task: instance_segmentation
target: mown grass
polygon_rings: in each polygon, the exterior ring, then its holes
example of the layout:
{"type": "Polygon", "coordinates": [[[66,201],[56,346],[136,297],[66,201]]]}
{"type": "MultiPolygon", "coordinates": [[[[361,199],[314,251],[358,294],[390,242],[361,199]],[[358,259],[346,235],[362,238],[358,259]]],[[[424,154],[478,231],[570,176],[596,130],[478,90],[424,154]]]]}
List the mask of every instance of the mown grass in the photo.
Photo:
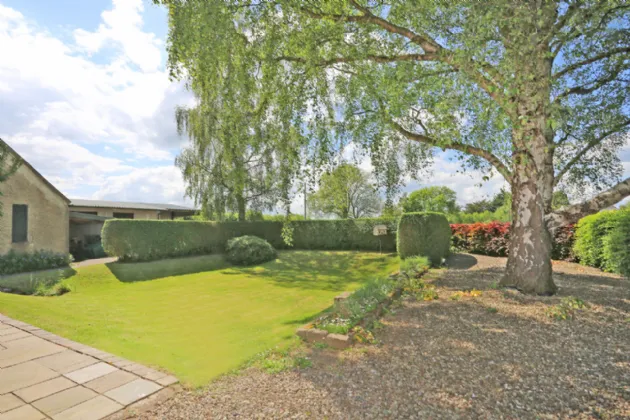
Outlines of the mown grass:
{"type": "Polygon", "coordinates": [[[94,265],[77,269],[77,273],[66,281],[72,291],[62,296],[52,297],[23,296],[0,293],[0,312],[57,334],[141,363],[167,369],[188,385],[200,386],[217,376],[235,369],[257,354],[289,342],[297,327],[311,319],[332,304],[333,297],[342,291],[354,290],[373,277],[389,273],[397,268],[398,259],[394,256],[371,253],[299,251],[280,252],[277,260],[257,267],[239,268],[229,266],[221,256],[203,256],[146,263],[94,265]]]}

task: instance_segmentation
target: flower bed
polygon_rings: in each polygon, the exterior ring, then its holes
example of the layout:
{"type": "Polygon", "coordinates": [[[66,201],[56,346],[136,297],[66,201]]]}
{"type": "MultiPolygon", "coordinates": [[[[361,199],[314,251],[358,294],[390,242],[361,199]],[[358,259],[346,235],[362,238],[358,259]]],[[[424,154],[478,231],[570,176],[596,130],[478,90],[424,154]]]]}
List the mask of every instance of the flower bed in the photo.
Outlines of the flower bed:
{"type": "Polygon", "coordinates": [[[323,315],[313,322],[302,327],[297,330],[297,335],[309,343],[323,343],[333,348],[342,349],[349,347],[354,343],[371,343],[375,341],[372,331],[376,322],[383,314],[390,305],[404,294],[412,295],[427,300],[438,298],[432,286],[424,284],[421,278],[428,270],[430,266],[429,259],[422,257],[413,257],[405,260],[401,263],[401,269],[399,273],[393,274],[386,278],[372,280],[352,294],[345,293],[336,297],[332,310],[323,315]]]}

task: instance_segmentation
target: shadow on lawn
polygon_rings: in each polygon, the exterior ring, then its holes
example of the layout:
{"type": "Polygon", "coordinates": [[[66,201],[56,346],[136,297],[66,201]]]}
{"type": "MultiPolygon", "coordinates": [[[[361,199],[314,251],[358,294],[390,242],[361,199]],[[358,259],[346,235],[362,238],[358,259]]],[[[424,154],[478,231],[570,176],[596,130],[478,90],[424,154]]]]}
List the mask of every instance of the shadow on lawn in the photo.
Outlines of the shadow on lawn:
{"type": "Polygon", "coordinates": [[[232,267],[223,273],[228,274],[244,274],[260,277],[275,282],[279,287],[334,291],[346,291],[351,283],[361,283],[380,275],[387,275],[386,269],[392,264],[392,254],[371,254],[355,252],[337,252],[285,251],[280,253],[278,259],[258,267],[232,267]]]}
{"type": "Polygon", "coordinates": [[[224,269],[230,265],[224,260],[222,255],[204,255],[184,258],[170,259],[148,262],[124,263],[115,262],[105,264],[120,282],[133,282],[154,280],[160,278],[185,275],[208,271],[214,271],[224,269]]]}

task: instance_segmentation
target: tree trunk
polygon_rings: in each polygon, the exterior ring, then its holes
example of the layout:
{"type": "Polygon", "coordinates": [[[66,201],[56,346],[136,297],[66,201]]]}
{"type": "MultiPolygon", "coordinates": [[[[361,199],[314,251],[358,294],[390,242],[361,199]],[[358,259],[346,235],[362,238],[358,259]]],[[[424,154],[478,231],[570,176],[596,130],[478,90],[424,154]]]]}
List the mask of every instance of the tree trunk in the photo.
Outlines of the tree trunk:
{"type": "Polygon", "coordinates": [[[237,200],[238,214],[238,220],[242,222],[242,221],[246,221],[246,203],[244,198],[240,195],[235,199],[237,200]]]}
{"type": "Polygon", "coordinates": [[[553,162],[553,152],[549,145],[553,138],[553,132],[549,130],[544,112],[540,112],[544,107],[540,102],[524,99],[518,115],[528,116],[522,124],[513,130],[514,151],[513,156],[513,172],[511,182],[513,198],[512,203],[513,222],[511,226],[506,273],[501,282],[503,286],[514,287],[526,294],[549,295],[553,294],[558,290],[552,279],[551,255],[552,251],[552,239],[547,227],[545,217],[551,210],[554,177],[553,162]]]}
{"type": "Polygon", "coordinates": [[[542,295],[550,295],[556,292],[557,288],[552,279],[552,267],[551,263],[552,241],[546,226],[544,217],[545,201],[541,190],[536,184],[536,180],[532,177],[521,173],[517,182],[513,183],[513,197],[512,206],[513,220],[511,228],[508,261],[505,275],[501,282],[502,286],[514,287],[524,293],[542,295]]]}

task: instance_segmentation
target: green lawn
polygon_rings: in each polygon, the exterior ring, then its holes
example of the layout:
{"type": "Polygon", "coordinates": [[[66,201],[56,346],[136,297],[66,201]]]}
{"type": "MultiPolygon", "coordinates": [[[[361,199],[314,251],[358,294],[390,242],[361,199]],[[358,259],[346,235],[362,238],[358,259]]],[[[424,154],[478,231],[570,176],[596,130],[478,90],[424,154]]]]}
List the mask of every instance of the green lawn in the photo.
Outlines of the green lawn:
{"type": "Polygon", "coordinates": [[[258,353],[278,345],[286,344],[300,325],[331,305],[333,297],[342,291],[355,289],[372,277],[394,271],[399,260],[394,256],[373,253],[289,251],[280,253],[277,260],[258,267],[238,268],[227,265],[220,256],[195,257],[146,263],[96,265],[77,269],[77,273],[68,280],[73,292],[59,297],[22,296],[0,293],[0,312],[60,335],[144,364],[165,368],[189,385],[198,386],[207,383],[211,378],[237,367],[258,353]]]}

